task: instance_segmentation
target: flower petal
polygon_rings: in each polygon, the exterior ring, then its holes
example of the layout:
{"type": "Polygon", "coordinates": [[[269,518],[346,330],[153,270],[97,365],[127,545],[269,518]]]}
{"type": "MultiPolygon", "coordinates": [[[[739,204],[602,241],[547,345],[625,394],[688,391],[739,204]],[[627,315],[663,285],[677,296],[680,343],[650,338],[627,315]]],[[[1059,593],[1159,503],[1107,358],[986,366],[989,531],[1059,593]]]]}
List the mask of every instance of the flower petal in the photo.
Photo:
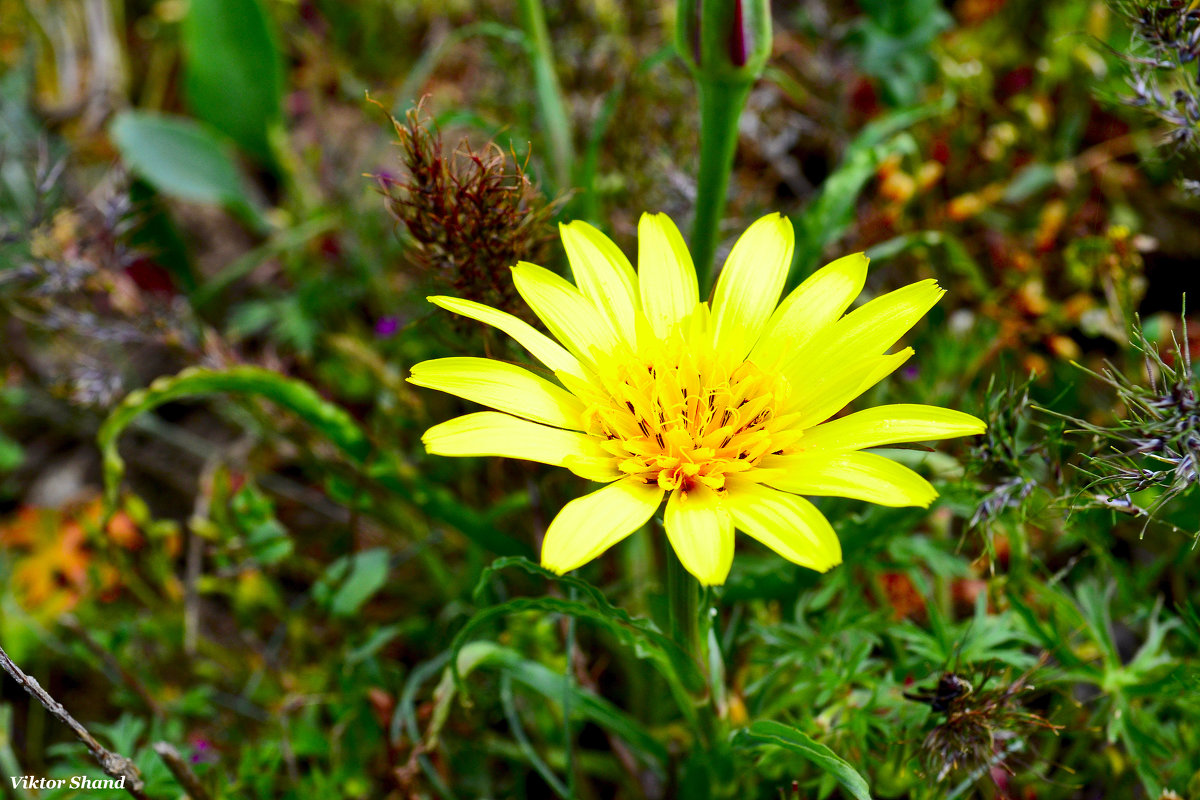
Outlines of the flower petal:
{"type": "Polygon", "coordinates": [[[605,454],[594,438],[582,433],[553,428],[501,413],[488,411],[469,414],[448,420],[427,430],[422,439],[429,454],[448,456],[493,456],[523,459],[562,467],[570,457],[603,457],[605,454]]]}
{"type": "Polygon", "coordinates": [[[853,311],[837,323],[839,339],[852,341],[859,352],[872,353],[882,353],[894,344],[941,299],[945,292],[934,279],[927,279],[903,287],[876,298],[853,311]]]}
{"type": "Polygon", "coordinates": [[[638,303],[637,280],[629,260],[613,242],[600,231],[582,220],[559,225],[561,237],[576,285],[600,312],[616,322],[618,332],[623,333],[631,345],[636,345],[636,336],[638,303]]]}
{"type": "Polygon", "coordinates": [[[823,329],[833,324],[845,311],[862,290],[865,283],[868,259],[862,252],[838,259],[813,273],[783,301],[768,322],[749,359],[761,367],[768,368],[779,363],[823,329]]]}
{"type": "Polygon", "coordinates": [[[841,546],[835,532],[827,520],[813,504],[801,497],[754,483],[734,479],[729,482],[726,505],[736,527],[792,562],[818,571],[825,572],[842,561],[841,546]]]}
{"type": "Polygon", "coordinates": [[[761,468],[771,473],[763,482],[784,491],[813,496],[837,496],[857,499],[885,506],[914,506],[927,507],[938,496],[931,484],[911,469],[879,455],[863,452],[840,452],[795,455],[769,456],[761,461],[761,468]]]}
{"type": "Polygon", "coordinates": [[[665,527],[671,545],[684,567],[704,585],[722,585],[727,577],[731,567],[734,548],[734,534],[732,520],[714,491],[698,485],[685,494],[677,490],[669,496],[665,514],[665,527]]]}
{"type": "Polygon", "coordinates": [[[616,349],[619,339],[611,321],[607,318],[575,287],[561,277],[539,266],[525,262],[521,262],[512,268],[514,284],[524,300],[558,340],[577,357],[586,362],[592,362],[592,350],[608,353],[616,349]]]}
{"type": "Polygon", "coordinates": [[[617,468],[620,460],[606,453],[602,455],[584,456],[568,456],[564,458],[562,466],[581,478],[598,483],[608,483],[628,476],[617,468]]]}
{"type": "Polygon", "coordinates": [[[416,385],[441,391],[527,419],[562,428],[582,430],[583,402],[566,390],[515,365],[486,358],[452,357],[421,362],[413,366],[408,381],[416,385]]]}
{"type": "Polygon", "coordinates": [[[660,505],[663,492],[656,484],[646,484],[635,478],[627,478],[567,503],[551,523],[543,541],[541,560],[543,566],[559,574],[575,569],[592,560],[642,526],[648,521],[660,505]]]}
{"type": "Polygon", "coordinates": [[[788,274],[794,247],[794,235],[791,222],[778,214],[772,214],[758,220],[745,231],[735,244],[719,275],[713,295],[711,322],[714,347],[735,362],[743,360],[759,338],[778,301],[788,274]]]}
{"type": "Polygon", "coordinates": [[[583,379],[586,374],[579,361],[560,345],[522,320],[510,314],[480,303],[464,299],[445,296],[432,296],[427,298],[432,303],[450,311],[490,325],[507,334],[536,358],[552,370],[565,372],[583,379]]]}
{"type": "Polygon", "coordinates": [[[830,421],[807,430],[795,449],[800,452],[846,450],[857,450],[905,442],[918,442],[979,434],[986,430],[986,424],[973,416],[958,411],[927,405],[897,404],[870,408],[830,421]]]}
{"type": "Polygon", "coordinates": [[[825,371],[802,375],[793,374],[789,376],[792,383],[792,392],[787,411],[800,413],[792,427],[805,430],[827,420],[876,383],[902,365],[914,352],[910,347],[893,354],[872,356],[855,360],[843,366],[833,367],[825,371]]]}
{"type": "Polygon", "coordinates": [[[897,342],[945,293],[934,280],[925,280],[904,287],[874,299],[848,314],[787,356],[780,368],[786,373],[821,374],[864,357],[883,353],[897,342]]]}
{"type": "Polygon", "coordinates": [[[641,217],[638,230],[638,285],[642,308],[656,336],[665,339],[674,325],[689,316],[699,303],[697,278],[691,256],[679,230],[666,214],[647,214],[641,217]]]}

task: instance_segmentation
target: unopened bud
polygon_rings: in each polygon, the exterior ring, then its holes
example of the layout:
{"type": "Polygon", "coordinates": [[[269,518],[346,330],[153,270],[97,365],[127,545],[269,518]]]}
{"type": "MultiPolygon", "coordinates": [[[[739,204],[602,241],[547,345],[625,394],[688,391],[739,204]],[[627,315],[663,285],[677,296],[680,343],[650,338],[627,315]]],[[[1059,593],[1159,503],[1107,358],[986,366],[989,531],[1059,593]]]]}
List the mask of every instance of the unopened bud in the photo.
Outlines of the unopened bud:
{"type": "Polygon", "coordinates": [[[769,0],[679,0],[677,8],[677,50],[692,70],[710,80],[725,82],[751,82],[760,76],[771,53],[772,32],[769,0]]]}

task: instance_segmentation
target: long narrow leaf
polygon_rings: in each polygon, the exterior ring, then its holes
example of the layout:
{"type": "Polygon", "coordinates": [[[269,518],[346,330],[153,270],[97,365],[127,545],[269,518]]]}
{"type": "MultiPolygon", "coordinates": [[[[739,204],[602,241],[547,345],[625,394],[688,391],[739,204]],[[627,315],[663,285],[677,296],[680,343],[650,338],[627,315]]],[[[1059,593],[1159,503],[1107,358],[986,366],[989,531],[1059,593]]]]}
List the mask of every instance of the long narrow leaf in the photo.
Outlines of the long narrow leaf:
{"type": "Polygon", "coordinates": [[[661,770],[668,760],[667,750],[642,725],[609,701],[574,683],[567,681],[566,676],[539,663],[525,658],[516,651],[490,642],[476,641],[463,648],[458,655],[458,666],[463,676],[482,667],[495,668],[521,685],[541,695],[552,703],[560,704],[565,695],[569,694],[572,713],[618,736],[630,745],[634,754],[653,757],[647,760],[649,764],[661,770]]]}
{"type": "Polygon", "coordinates": [[[433,518],[454,526],[484,548],[503,555],[529,553],[529,547],[494,529],[487,518],[456,502],[441,488],[417,484],[403,476],[403,470],[384,457],[371,461],[376,452],[361,427],[345,410],[323,398],[307,383],[256,366],[237,366],[225,370],[189,369],[174,376],[159,378],[146,388],[130,393],[102,424],[97,438],[102,455],[106,502],[114,508],[125,467],[117,446],[120,435],[138,416],[167,402],[222,393],[265,398],[294,413],[329,439],[348,460],[382,486],[415,505],[433,518]]]}
{"type": "MultiPolygon", "coordinates": [[[[563,614],[592,622],[611,634],[623,644],[632,647],[639,657],[649,659],[667,679],[694,695],[705,691],[705,681],[697,666],[678,645],[662,634],[627,624],[607,612],[579,602],[550,597],[532,598],[518,598],[478,611],[457,634],[451,649],[456,653],[466,645],[471,635],[482,626],[493,620],[510,614],[531,611],[563,614]]],[[[456,679],[461,679],[456,667],[456,679]]]]}
{"type": "Polygon", "coordinates": [[[773,745],[781,747],[801,756],[836,779],[846,791],[859,800],[871,800],[868,783],[851,765],[827,747],[815,741],[798,729],[775,721],[758,721],[739,732],[734,744],[744,747],[756,747],[764,745],[773,745]]]}

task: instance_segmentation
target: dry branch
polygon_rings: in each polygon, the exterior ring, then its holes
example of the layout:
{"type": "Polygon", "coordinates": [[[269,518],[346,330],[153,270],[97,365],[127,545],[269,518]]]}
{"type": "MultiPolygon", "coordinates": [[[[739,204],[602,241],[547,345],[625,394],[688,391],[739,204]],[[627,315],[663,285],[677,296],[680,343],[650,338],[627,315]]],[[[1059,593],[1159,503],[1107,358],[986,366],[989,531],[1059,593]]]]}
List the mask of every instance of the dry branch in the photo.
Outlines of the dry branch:
{"type": "Polygon", "coordinates": [[[70,715],[35,679],[27,675],[12,661],[4,650],[0,647],[0,665],[20,686],[49,711],[51,715],[69,727],[97,760],[105,774],[115,779],[123,779],[123,786],[128,793],[139,800],[148,800],[144,792],[144,784],[139,769],[129,758],[110,751],[103,747],[87,729],[70,715]]]}

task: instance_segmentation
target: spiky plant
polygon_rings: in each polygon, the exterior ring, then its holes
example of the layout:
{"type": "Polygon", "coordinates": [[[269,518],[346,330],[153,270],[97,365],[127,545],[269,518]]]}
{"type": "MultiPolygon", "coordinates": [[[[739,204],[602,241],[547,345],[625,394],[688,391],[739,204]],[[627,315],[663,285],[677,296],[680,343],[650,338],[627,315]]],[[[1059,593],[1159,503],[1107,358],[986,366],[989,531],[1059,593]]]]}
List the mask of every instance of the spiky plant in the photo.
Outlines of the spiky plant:
{"type": "Polygon", "coordinates": [[[531,181],[522,162],[493,142],[476,151],[464,140],[452,153],[446,154],[440,132],[418,104],[402,121],[392,118],[401,152],[403,175],[376,174],[388,211],[403,228],[410,245],[410,258],[417,267],[434,273],[462,297],[522,315],[525,309],[514,290],[509,268],[521,261],[542,262],[553,233],[550,223],[559,203],[549,201],[531,181]]]}
{"type": "Polygon", "coordinates": [[[1085,472],[1091,479],[1083,491],[1088,502],[1145,518],[1147,526],[1165,506],[1200,483],[1200,396],[1187,345],[1187,318],[1183,319],[1183,343],[1174,337],[1165,357],[1147,336],[1139,320],[1133,327],[1130,344],[1142,355],[1146,374],[1144,383],[1132,379],[1108,361],[1100,373],[1080,368],[1114,389],[1117,407],[1124,409],[1124,415],[1108,425],[1053,413],[1077,425],[1081,432],[1091,434],[1095,445],[1086,457],[1085,472]],[[1135,499],[1136,494],[1155,489],[1149,502],[1135,499]]]}

